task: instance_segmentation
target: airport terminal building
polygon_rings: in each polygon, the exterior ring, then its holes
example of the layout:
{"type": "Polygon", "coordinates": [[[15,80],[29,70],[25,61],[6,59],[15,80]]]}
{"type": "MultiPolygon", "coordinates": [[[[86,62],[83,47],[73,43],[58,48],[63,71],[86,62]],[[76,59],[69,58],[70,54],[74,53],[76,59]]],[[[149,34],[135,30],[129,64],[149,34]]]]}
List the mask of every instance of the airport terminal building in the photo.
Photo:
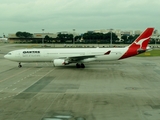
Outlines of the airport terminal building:
{"type": "MultiPolygon", "coordinates": [[[[57,37],[59,33],[64,34],[73,34],[73,36],[75,36],[80,35],[74,32],[74,34],[72,31],[72,33],[65,31],[61,31],[63,32],[53,33],[33,33],[33,36],[29,38],[24,38],[20,37],[22,38],[16,36],[16,34],[8,34],[8,39],[10,43],[42,43],[43,39],[45,41],[43,42],[52,43],[59,42],[61,41],[57,39],[57,37]],[[44,39],[47,35],[48,39],[44,39]]],[[[123,31],[119,29],[115,30],[117,29],[101,29],[103,30],[98,30],[88,31],[86,32],[99,33],[105,33],[103,34],[110,32],[112,32],[116,34],[121,41],[121,36],[124,35],[128,36],[130,35],[134,35],[141,34],[142,31],[138,30],[132,31],[134,30],[123,31]]],[[[152,33],[152,38],[155,38],[159,40],[160,36],[158,32],[158,30],[155,30],[153,34],[152,33]]],[[[83,37],[82,35],[82,39],[83,41],[83,37]]]]}
{"type": "Polygon", "coordinates": [[[44,36],[50,36],[48,37],[52,38],[52,40],[56,39],[57,38],[57,34],[51,33],[33,33],[33,37],[29,38],[20,38],[15,35],[17,34],[8,34],[8,38],[10,43],[16,43],[23,42],[27,42],[27,41],[32,43],[33,42],[38,42],[36,43],[42,42],[42,39],[46,37],[44,36]]]}

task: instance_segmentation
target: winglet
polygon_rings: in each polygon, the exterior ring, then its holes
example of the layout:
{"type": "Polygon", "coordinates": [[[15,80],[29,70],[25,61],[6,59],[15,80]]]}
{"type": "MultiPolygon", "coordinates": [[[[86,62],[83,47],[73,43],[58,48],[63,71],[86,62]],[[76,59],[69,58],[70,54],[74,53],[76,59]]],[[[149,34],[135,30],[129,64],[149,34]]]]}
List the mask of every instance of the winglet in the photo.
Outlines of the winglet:
{"type": "Polygon", "coordinates": [[[111,51],[106,51],[108,52],[104,53],[104,55],[109,55],[111,51]]]}

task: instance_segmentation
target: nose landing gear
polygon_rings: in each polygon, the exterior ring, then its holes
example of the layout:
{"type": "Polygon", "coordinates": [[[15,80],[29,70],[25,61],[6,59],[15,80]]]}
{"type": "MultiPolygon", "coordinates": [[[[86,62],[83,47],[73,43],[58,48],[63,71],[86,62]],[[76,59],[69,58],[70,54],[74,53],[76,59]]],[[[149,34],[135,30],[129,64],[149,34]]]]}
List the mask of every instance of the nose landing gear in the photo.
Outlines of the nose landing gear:
{"type": "Polygon", "coordinates": [[[18,67],[21,68],[22,66],[20,61],[18,67]]]}

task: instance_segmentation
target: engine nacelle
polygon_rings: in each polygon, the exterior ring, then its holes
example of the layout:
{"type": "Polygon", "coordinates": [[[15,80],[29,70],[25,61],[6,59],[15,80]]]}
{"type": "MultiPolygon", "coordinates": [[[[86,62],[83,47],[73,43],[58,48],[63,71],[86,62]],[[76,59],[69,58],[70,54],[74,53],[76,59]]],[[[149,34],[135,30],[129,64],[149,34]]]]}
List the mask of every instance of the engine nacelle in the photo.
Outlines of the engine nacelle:
{"type": "Polygon", "coordinates": [[[66,59],[54,59],[53,62],[54,66],[63,66],[67,64],[65,60],[66,59]]]}

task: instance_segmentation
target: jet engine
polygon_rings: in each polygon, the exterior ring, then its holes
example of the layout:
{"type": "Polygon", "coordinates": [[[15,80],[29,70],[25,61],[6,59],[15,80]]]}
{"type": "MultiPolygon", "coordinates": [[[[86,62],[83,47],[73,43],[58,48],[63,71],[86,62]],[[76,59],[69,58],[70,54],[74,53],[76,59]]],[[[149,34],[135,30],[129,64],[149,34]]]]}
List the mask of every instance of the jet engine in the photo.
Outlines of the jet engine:
{"type": "Polygon", "coordinates": [[[53,62],[54,66],[63,66],[67,64],[68,63],[64,60],[66,59],[54,59],[53,62]]]}

